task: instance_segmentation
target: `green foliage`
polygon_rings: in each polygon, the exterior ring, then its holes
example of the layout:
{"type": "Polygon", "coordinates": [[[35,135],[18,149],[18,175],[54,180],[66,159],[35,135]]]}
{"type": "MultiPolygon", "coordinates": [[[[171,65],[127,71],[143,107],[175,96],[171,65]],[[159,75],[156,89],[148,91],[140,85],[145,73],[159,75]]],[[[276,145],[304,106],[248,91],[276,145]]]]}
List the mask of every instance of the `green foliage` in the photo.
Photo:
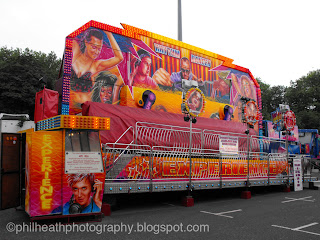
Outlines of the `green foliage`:
{"type": "Polygon", "coordinates": [[[27,113],[32,119],[34,114],[34,107],[35,93],[43,89],[44,84],[38,80],[43,77],[47,81],[46,88],[53,89],[58,76],[61,63],[61,60],[57,58],[56,54],[52,52],[47,54],[30,50],[27,48],[23,51],[20,49],[9,49],[3,46],[0,50],[0,112],[5,113],[27,113]]]}
{"type": "Polygon", "coordinates": [[[286,98],[289,104],[292,111],[294,111],[297,118],[297,124],[300,129],[316,129],[320,130],[320,70],[316,70],[310,72],[306,75],[295,81],[292,81],[286,92],[286,98]]]}
{"type": "Polygon", "coordinates": [[[280,86],[271,86],[263,82],[261,79],[257,78],[259,84],[261,89],[262,101],[262,114],[264,120],[271,120],[270,112],[275,111],[279,104],[285,104],[289,105],[291,110],[295,113],[297,120],[297,124],[300,129],[316,129],[320,130],[320,70],[311,71],[311,72],[295,81],[291,81],[290,86],[288,87],[280,86]]]}
{"type": "Polygon", "coordinates": [[[257,80],[260,86],[262,98],[262,111],[263,119],[266,120],[271,120],[271,112],[275,111],[277,107],[281,104],[285,103],[285,95],[286,87],[282,86],[276,86],[270,87],[270,85],[265,83],[259,78],[255,79],[257,80]]]}

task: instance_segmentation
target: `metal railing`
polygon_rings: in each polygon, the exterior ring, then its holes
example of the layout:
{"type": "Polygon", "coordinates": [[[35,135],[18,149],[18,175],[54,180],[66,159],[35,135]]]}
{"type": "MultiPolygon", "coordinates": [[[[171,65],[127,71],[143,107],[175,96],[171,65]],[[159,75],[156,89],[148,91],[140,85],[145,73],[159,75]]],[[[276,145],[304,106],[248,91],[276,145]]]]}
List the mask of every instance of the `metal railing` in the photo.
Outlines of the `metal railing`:
{"type": "MultiPolygon", "coordinates": [[[[186,127],[181,127],[158,124],[138,122],[135,127],[128,128],[121,136],[122,137],[133,129],[134,140],[127,144],[123,144],[118,141],[114,143],[108,143],[103,146],[104,152],[104,161],[106,172],[106,182],[149,182],[151,187],[154,182],[179,181],[187,182],[191,175],[191,181],[220,181],[220,185],[224,181],[228,181],[243,180],[248,186],[253,179],[265,179],[268,184],[270,179],[279,178],[288,181],[293,176],[292,163],[292,159],[297,156],[290,156],[287,159],[287,154],[283,149],[277,153],[269,153],[270,146],[283,144],[283,141],[270,139],[259,136],[247,136],[246,134],[230,133],[208,130],[203,130],[195,128],[192,129],[192,145],[190,149],[190,129],[186,127]],[[220,142],[222,138],[237,139],[237,151],[231,152],[223,151],[220,142]]],[[[311,165],[310,160],[303,156],[302,162],[304,177],[309,176],[311,165]]]]}
{"type": "MultiPolygon", "coordinates": [[[[106,173],[106,180],[119,181],[139,181],[143,180],[164,181],[188,180],[190,173],[190,154],[187,148],[183,148],[163,146],[157,146],[151,147],[147,145],[123,144],[116,144],[106,144],[104,155],[106,173]]],[[[285,154],[263,154],[255,152],[234,154],[222,154],[215,150],[204,149],[204,150],[192,148],[191,155],[191,177],[193,181],[200,180],[226,180],[250,178],[265,178],[288,175],[289,171],[286,156],[285,154]]]]}

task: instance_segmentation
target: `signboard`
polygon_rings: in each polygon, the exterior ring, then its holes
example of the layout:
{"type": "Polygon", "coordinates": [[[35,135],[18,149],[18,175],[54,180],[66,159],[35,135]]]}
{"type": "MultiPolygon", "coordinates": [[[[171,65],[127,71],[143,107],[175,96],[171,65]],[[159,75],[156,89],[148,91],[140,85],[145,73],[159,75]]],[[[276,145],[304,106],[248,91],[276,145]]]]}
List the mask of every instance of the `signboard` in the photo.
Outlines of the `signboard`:
{"type": "Polygon", "coordinates": [[[294,189],[295,191],[299,191],[303,190],[302,178],[302,174],[301,159],[299,158],[295,158],[293,161],[294,178],[294,189]]]}
{"type": "Polygon", "coordinates": [[[249,101],[245,104],[244,109],[244,121],[248,124],[252,126],[259,120],[258,111],[258,107],[255,101],[249,101]]]}
{"type": "Polygon", "coordinates": [[[284,116],[284,122],[285,128],[289,131],[293,130],[296,124],[296,118],[294,113],[292,113],[294,112],[290,110],[286,112],[284,116]]]}
{"type": "Polygon", "coordinates": [[[189,114],[194,117],[198,117],[204,110],[205,104],[204,96],[200,89],[196,88],[190,88],[187,92],[185,97],[183,100],[183,101],[185,104],[186,109],[189,114]]]}
{"type": "Polygon", "coordinates": [[[238,154],[238,139],[237,137],[227,136],[219,136],[219,147],[220,153],[234,154],[238,154]]]}
{"type": "Polygon", "coordinates": [[[84,173],[96,173],[103,172],[103,167],[102,158],[100,152],[66,152],[65,157],[65,173],[67,174],[84,173]]]}
{"type": "Polygon", "coordinates": [[[281,121],[282,119],[282,113],[277,109],[276,111],[272,112],[271,113],[271,121],[275,124],[281,121]]]}
{"type": "MultiPolygon", "coordinates": [[[[291,135],[287,135],[288,141],[297,142],[299,142],[299,139],[298,126],[295,126],[291,132],[291,135]]],[[[280,139],[284,140],[286,139],[286,135],[281,135],[280,139]]]]}
{"type": "Polygon", "coordinates": [[[270,138],[279,139],[280,133],[279,135],[279,131],[276,131],[273,126],[273,123],[270,121],[267,122],[268,137],[270,138]]]}
{"type": "MultiPolygon", "coordinates": [[[[272,157],[269,161],[259,159],[251,160],[248,167],[248,163],[246,159],[240,160],[226,157],[223,160],[215,158],[200,159],[192,158],[192,178],[201,178],[220,179],[220,176],[230,178],[234,177],[239,179],[241,178],[246,179],[248,172],[249,172],[250,177],[268,177],[268,175],[273,178],[288,174],[288,163],[285,158],[281,159],[277,158],[273,161],[272,157]]],[[[143,180],[150,179],[150,163],[153,167],[152,174],[152,179],[167,179],[167,181],[173,181],[176,179],[189,178],[190,159],[186,157],[176,157],[173,161],[173,157],[160,157],[151,159],[149,156],[137,156],[132,158],[130,162],[125,166],[121,172],[117,173],[114,171],[110,171],[106,174],[109,178],[118,179],[132,179],[143,180]]],[[[106,167],[113,167],[113,154],[106,155],[106,167]]]]}
{"type": "MultiPolygon", "coordinates": [[[[26,210],[31,217],[52,214],[52,212],[57,206],[61,205],[62,166],[62,154],[63,148],[62,144],[63,140],[62,136],[62,131],[40,131],[38,132],[33,132],[27,133],[26,174],[26,199],[25,204],[26,210]]],[[[62,213],[58,210],[53,213],[62,213]]]]}

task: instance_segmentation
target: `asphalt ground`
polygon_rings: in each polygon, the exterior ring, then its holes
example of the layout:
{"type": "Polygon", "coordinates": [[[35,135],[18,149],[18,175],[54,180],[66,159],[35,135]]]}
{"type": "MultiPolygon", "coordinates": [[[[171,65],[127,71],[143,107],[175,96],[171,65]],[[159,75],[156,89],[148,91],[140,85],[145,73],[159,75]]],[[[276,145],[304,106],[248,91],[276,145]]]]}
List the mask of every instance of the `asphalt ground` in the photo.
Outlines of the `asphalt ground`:
{"type": "Polygon", "coordinates": [[[251,187],[252,199],[241,199],[241,191],[246,190],[241,188],[204,191],[197,191],[192,193],[195,203],[193,207],[183,207],[180,200],[188,193],[184,192],[176,192],[121,195],[117,202],[117,207],[113,209],[111,216],[104,217],[101,222],[80,223],[71,225],[49,223],[45,224],[31,223],[27,213],[11,209],[0,211],[0,239],[247,239],[320,239],[320,190],[313,190],[306,188],[302,191],[294,192],[284,192],[282,187],[278,186],[271,187],[251,187]]]}

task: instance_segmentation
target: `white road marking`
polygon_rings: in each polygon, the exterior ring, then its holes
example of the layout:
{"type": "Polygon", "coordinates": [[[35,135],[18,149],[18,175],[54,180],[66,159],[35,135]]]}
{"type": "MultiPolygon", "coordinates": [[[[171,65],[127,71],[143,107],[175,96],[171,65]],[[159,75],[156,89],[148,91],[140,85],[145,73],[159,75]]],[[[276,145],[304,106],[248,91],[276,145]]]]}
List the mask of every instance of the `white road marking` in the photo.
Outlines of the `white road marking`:
{"type": "Polygon", "coordinates": [[[316,222],[314,223],[312,223],[307,225],[292,229],[292,230],[296,231],[310,226],[316,225],[319,223],[316,222]]]}
{"type": "Polygon", "coordinates": [[[311,232],[302,230],[297,230],[300,232],[302,232],[315,235],[320,236],[320,234],[318,233],[311,232]]]}
{"type": "Polygon", "coordinates": [[[229,218],[234,218],[231,216],[224,215],[222,214],[237,212],[242,211],[242,209],[237,209],[239,210],[226,211],[228,212],[215,213],[203,211],[200,211],[200,212],[214,215],[221,216],[229,218]]]}
{"type": "Polygon", "coordinates": [[[302,200],[303,201],[309,201],[313,202],[316,200],[314,199],[311,200],[306,198],[310,198],[313,196],[307,196],[309,197],[299,198],[292,198],[286,197],[286,199],[290,199],[291,200],[283,201],[280,203],[285,203],[289,202],[302,200]]]}
{"type": "Polygon", "coordinates": [[[292,229],[287,227],[275,225],[270,225],[274,227],[282,228],[290,230],[292,230],[292,229]]]}
{"type": "Polygon", "coordinates": [[[175,206],[175,205],[168,203],[162,203],[165,205],[171,206],[175,206]]]}
{"type": "Polygon", "coordinates": [[[315,223],[317,222],[313,223],[299,227],[295,228],[290,228],[282,226],[275,225],[271,225],[271,226],[281,228],[290,230],[300,232],[311,234],[315,235],[320,236],[320,234],[318,233],[316,233],[308,231],[301,230],[301,229],[312,226],[319,224],[320,223],[315,223]]]}

